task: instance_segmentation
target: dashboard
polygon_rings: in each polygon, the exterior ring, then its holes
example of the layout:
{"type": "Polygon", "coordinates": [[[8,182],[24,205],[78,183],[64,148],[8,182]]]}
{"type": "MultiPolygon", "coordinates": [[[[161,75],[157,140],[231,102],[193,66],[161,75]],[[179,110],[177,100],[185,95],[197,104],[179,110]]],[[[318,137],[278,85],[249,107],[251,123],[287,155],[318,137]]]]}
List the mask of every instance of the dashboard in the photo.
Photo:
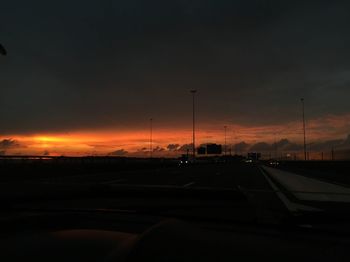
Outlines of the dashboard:
{"type": "Polygon", "coordinates": [[[145,216],[124,215],[124,219],[114,215],[93,216],[95,215],[75,217],[67,214],[65,219],[52,214],[48,216],[27,215],[16,221],[12,219],[11,225],[6,227],[6,223],[2,223],[3,230],[0,237],[1,255],[1,261],[63,261],[67,262],[74,261],[263,261],[307,261],[348,261],[350,256],[348,250],[349,238],[342,236],[331,236],[327,234],[321,234],[280,230],[242,225],[221,225],[217,223],[199,223],[172,219],[152,218],[145,216]],[[36,222],[36,228],[32,226],[36,222]],[[29,220],[33,222],[24,222],[29,220]]]}

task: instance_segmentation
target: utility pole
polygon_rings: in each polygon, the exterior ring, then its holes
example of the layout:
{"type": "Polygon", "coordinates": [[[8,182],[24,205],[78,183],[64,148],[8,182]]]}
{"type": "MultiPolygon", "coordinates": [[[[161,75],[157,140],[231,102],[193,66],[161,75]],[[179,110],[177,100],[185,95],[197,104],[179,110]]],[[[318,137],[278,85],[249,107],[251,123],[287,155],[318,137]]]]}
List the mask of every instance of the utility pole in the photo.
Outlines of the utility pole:
{"type": "Polygon", "coordinates": [[[226,157],[227,153],[227,141],[226,137],[227,131],[227,127],[225,124],[224,129],[224,154],[226,157]]]}
{"type": "Polygon", "coordinates": [[[274,133],[274,144],[275,156],[275,160],[279,159],[278,158],[278,150],[277,146],[276,133],[274,133]]]}
{"type": "Polygon", "coordinates": [[[308,144],[309,146],[309,151],[307,152],[308,160],[311,160],[312,155],[311,157],[312,148],[311,148],[314,143],[310,143],[308,144]]]}
{"type": "Polygon", "coordinates": [[[150,139],[149,143],[150,142],[149,146],[150,154],[150,158],[154,157],[153,156],[153,118],[150,118],[150,139]]]}
{"type": "Polygon", "coordinates": [[[233,131],[233,145],[234,155],[237,155],[237,142],[236,131],[233,131]]]}
{"type": "Polygon", "coordinates": [[[306,145],[306,138],[305,117],[305,113],[304,98],[301,98],[302,108],[302,112],[303,128],[303,132],[304,148],[304,158],[305,162],[307,160],[306,145]]]}
{"type": "Polygon", "coordinates": [[[198,90],[193,90],[189,91],[192,93],[192,125],[193,129],[192,132],[193,130],[192,139],[192,146],[193,156],[192,154],[193,158],[193,162],[195,162],[195,95],[197,91],[198,90]]]}

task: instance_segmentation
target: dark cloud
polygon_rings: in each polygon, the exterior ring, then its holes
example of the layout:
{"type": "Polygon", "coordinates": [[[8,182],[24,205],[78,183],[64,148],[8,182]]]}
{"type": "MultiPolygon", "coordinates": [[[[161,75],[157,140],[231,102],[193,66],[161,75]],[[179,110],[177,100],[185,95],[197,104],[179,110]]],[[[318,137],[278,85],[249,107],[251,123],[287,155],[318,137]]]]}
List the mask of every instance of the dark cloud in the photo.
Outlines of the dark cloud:
{"type": "Polygon", "coordinates": [[[198,110],[202,121],[229,119],[248,125],[286,122],[298,118],[300,111],[299,99],[303,96],[306,100],[309,118],[322,116],[328,113],[336,114],[349,113],[348,100],[350,93],[350,37],[348,30],[350,24],[349,5],[347,1],[255,0],[163,1],[82,1],[33,1],[19,0],[3,2],[0,10],[1,40],[9,51],[8,57],[2,56],[0,63],[0,121],[3,133],[26,133],[107,127],[146,127],[147,123],[140,121],[156,115],[159,125],[187,124],[191,100],[188,91],[192,88],[199,88],[198,110]]]}
{"type": "MultiPolygon", "coordinates": [[[[275,143],[259,142],[255,144],[250,147],[246,148],[246,150],[255,151],[259,151],[264,152],[273,151],[278,150],[276,151],[296,152],[304,150],[303,144],[299,144],[294,142],[292,142],[287,139],[281,139],[275,143]]],[[[327,141],[315,142],[307,143],[307,151],[329,151],[333,149],[341,150],[345,150],[350,149],[350,135],[348,135],[347,138],[343,139],[325,140],[327,141]]]]}
{"type": "Polygon", "coordinates": [[[124,156],[128,154],[128,151],[127,151],[123,149],[119,149],[117,150],[116,150],[112,152],[111,152],[107,155],[114,156],[124,156]]]}
{"type": "Polygon", "coordinates": [[[44,156],[49,156],[50,154],[51,153],[47,150],[46,149],[43,153],[44,156]]]}
{"type": "Polygon", "coordinates": [[[342,144],[348,146],[350,146],[350,134],[348,134],[347,138],[344,140],[342,144]]]}
{"type": "Polygon", "coordinates": [[[277,150],[280,151],[299,151],[303,149],[303,146],[299,144],[292,142],[287,139],[281,139],[275,143],[259,142],[250,146],[246,144],[246,150],[253,151],[269,152],[277,150]]]}
{"type": "Polygon", "coordinates": [[[287,139],[281,139],[280,141],[276,142],[276,146],[280,148],[282,148],[288,146],[290,143],[291,142],[287,139]]]}
{"type": "Polygon", "coordinates": [[[157,146],[158,147],[153,148],[153,152],[161,152],[165,151],[165,148],[157,146]]]}
{"type": "Polygon", "coordinates": [[[171,151],[175,151],[181,146],[178,144],[169,144],[167,147],[168,150],[171,151]]]}
{"type": "Polygon", "coordinates": [[[265,142],[259,142],[255,144],[250,147],[250,151],[271,151],[273,150],[273,146],[272,145],[265,142]]]}
{"type": "Polygon", "coordinates": [[[275,143],[270,144],[271,150],[286,151],[299,151],[303,149],[303,145],[292,142],[285,138],[280,140],[275,143]]]}
{"type": "Polygon", "coordinates": [[[178,149],[178,151],[183,152],[191,151],[193,148],[193,144],[191,143],[189,144],[185,144],[181,145],[178,149]]]}
{"type": "Polygon", "coordinates": [[[236,152],[242,152],[246,151],[249,147],[249,144],[245,143],[243,140],[242,142],[235,144],[233,147],[236,152]]]}
{"type": "Polygon", "coordinates": [[[330,140],[319,142],[312,143],[308,145],[308,148],[311,148],[312,150],[319,151],[329,151],[333,149],[336,150],[345,150],[345,151],[350,149],[350,134],[344,139],[338,139],[330,140]]]}
{"type": "Polygon", "coordinates": [[[150,154],[149,148],[143,147],[144,148],[140,148],[135,151],[137,152],[130,152],[129,155],[131,156],[135,155],[133,156],[149,156],[150,154]]]}
{"type": "MultiPolygon", "coordinates": [[[[289,142],[288,140],[288,144],[285,144],[281,149],[285,151],[299,151],[303,149],[303,145],[292,142],[289,142]]],[[[279,148],[277,145],[277,149],[279,148]]]]}
{"type": "Polygon", "coordinates": [[[336,139],[334,140],[329,140],[321,142],[311,143],[310,142],[307,146],[307,149],[310,150],[310,148],[313,150],[317,151],[330,150],[335,147],[338,147],[344,145],[344,140],[340,139],[336,139]]]}
{"type": "Polygon", "coordinates": [[[8,150],[24,147],[26,146],[20,144],[17,140],[14,140],[10,138],[11,139],[4,139],[0,141],[0,155],[4,155],[6,154],[8,150]]]}
{"type": "Polygon", "coordinates": [[[0,149],[4,149],[5,150],[14,148],[18,148],[21,147],[20,143],[18,141],[11,139],[2,139],[4,140],[0,141],[0,149]]]}

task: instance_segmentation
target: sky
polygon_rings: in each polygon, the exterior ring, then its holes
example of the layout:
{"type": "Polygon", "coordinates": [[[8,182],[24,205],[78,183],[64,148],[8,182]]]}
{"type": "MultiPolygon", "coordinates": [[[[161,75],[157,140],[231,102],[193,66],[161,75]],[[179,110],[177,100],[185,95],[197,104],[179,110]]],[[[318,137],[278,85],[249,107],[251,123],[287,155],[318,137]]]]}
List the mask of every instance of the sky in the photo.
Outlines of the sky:
{"type": "Polygon", "coordinates": [[[3,2],[0,11],[0,43],[7,49],[8,55],[0,57],[0,152],[11,154],[41,154],[88,155],[101,154],[136,155],[145,153],[149,139],[149,119],[154,118],[154,147],[160,155],[171,154],[173,145],[185,146],[191,142],[191,122],[192,99],[189,90],[196,89],[197,143],[224,143],[223,125],[228,126],[229,143],[233,145],[244,142],[251,145],[288,139],[291,143],[300,144],[302,140],[301,109],[300,98],[305,98],[308,142],[320,144],[346,142],[350,129],[350,35],[348,31],[350,24],[350,4],[345,1],[294,1],[220,0],[144,1],[80,0],[72,1],[14,0],[3,2]]]}

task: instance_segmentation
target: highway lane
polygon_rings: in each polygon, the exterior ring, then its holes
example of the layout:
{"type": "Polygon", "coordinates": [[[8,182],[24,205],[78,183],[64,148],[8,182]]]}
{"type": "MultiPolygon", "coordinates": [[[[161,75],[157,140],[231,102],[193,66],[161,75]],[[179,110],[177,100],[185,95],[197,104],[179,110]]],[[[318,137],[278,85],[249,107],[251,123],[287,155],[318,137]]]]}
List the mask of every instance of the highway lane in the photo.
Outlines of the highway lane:
{"type": "MultiPolygon", "coordinates": [[[[245,223],[260,223],[277,224],[289,214],[287,209],[271,188],[255,164],[247,163],[220,163],[214,164],[195,165],[184,167],[156,168],[152,170],[134,171],[105,172],[85,175],[65,176],[52,180],[48,179],[36,181],[37,185],[32,181],[23,187],[14,186],[9,191],[20,190],[19,199],[28,199],[27,196],[42,190],[43,194],[39,194],[30,205],[41,209],[52,208],[64,208],[71,207],[105,209],[116,208],[122,210],[145,210],[145,212],[162,212],[187,217],[202,217],[208,219],[223,219],[229,221],[241,221],[245,223]],[[73,190],[78,189],[86,190],[90,185],[97,186],[90,189],[98,189],[91,196],[87,193],[87,197],[70,197],[69,194],[73,191],[69,188],[70,184],[73,190]],[[62,198],[55,198],[56,187],[62,198]],[[228,194],[226,190],[234,190],[240,193],[233,192],[228,194]],[[148,194],[146,192],[159,192],[148,194]],[[225,191],[217,190],[221,188],[225,191]],[[45,198],[46,194],[50,197],[45,198]]],[[[15,201],[14,206],[20,208],[28,204],[15,201]]]]}
{"type": "MultiPolygon", "coordinates": [[[[280,178],[281,174],[277,174],[272,170],[263,171],[259,165],[254,163],[217,163],[192,165],[180,167],[176,166],[168,167],[156,167],[151,169],[137,170],[104,171],[85,174],[83,173],[66,176],[51,176],[35,180],[26,181],[19,186],[20,182],[0,184],[2,193],[6,191],[11,192],[19,191],[22,195],[27,192],[39,190],[45,190],[46,185],[52,186],[82,186],[99,185],[106,186],[110,185],[125,186],[129,188],[133,186],[144,187],[145,191],[154,187],[167,189],[176,188],[182,188],[186,190],[191,190],[191,188],[208,188],[236,190],[244,194],[249,202],[241,204],[252,206],[257,218],[271,221],[284,217],[291,212],[318,211],[331,210],[337,202],[333,202],[331,206],[323,202],[330,202],[329,198],[315,199],[315,195],[303,192],[293,193],[293,191],[306,191],[310,190],[316,193],[320,190],[319,185],[323,191],[326,185],[328,192],[337,192],[344,189],[336,185],[330,186],[324,182],[293,174],[286,175],[283,181],[280,178]],[[294,186],[296,186],[304,185],[300,188],[294,186]]],[[[350,210],[349,206],[337,206],[336,209],[346,208],[350,210]]],[[[333,200],[336,201],[338,196],[332,196],[333,200]]],[[[347,189],[345,193],[350,193],[347,189]]],[[[348,202],[348,197],[347,200],[342,202],[348,202]]]]}
{"type": "Polygon", "coordinates": [[[181,167],[177,166],[162,168],[156,168],[144,170],[129,170],[110,172],[102,172],[64,176],[50,176],[46,178],[28,182],[28,185],[38,183],[42,184],[83,185],[94,185],[98,184],[107,185],[135,185],[160,186],[171,186],[188,188],[199,187],[232,188],[230,189],[242,191],[258,209],[272,209],[278,211],[286,209],[256,165],[252,163],[212,163],[210,164],[201,164],[185,166],[181,167]]]}
{"type": "Polygon", "coordinates": [[[261,174],[258,168],[254,164],[238,163],[236,164],[200,165],[190,166],[182,168],[175,168],[151,170],[139,172],[123,172],[112,174],[100,174],[94,178],[106,184],[134,184],[157,185],[192,186],[213,187],[236,188],[239,186],[246,187],[250,189],[271,189],[269,185],[261,174]]]}
{"type": "Polygon", "coordinates": [[[41,183],[54,184],[63,184],[94,185],[98,184],[107,185],[145,186],[145,189],[153,186],[168,188],[174,187],[193,188],[203,187],[210,188],[222,188],[236,190],[243,192],[250,202],[260,212],[277,213],[282,212],[317,211],[322,210],[324,205],[314,204],[315,201],[321,202],[332,201],[350,202],[349,194],[350,190],[334,185],[295,174],[285,172],[274,169],[266,169],[268,175],[264,173],[257,164],[251,163],[212,163],[210,164],[203,164],[191,165],[180,167],[176,166],[163,168],[156,168],[145,170],[129,170],[114,172],[105,172],[89,174],[83,174],[71,176],[53,177],[46,179],[40,179],[41,183]],[[323,194],[319,194],[320,191],[325,191],[329,193],[346,193],[343,195],[334,194],[330,196],[323,194]],[[291,191],[304,191],[296,193],[291,191]],[[281,172],[285,175],[281,176],[281,172]]]}
{"type": "Polygon", "coordinates": [[[249,203],[255,210],[259,217],[269,218],[284,215],[288,210],[284,204],[274,191],[274,190],[264,177],[256,164],[252,163],[212,163],[210,164],[200,164],[181,167],[176,166],[163,168],[157,168],[145,170],[129,170],[110,172],[101,172],[85,174],[79,174],[67,176],[53,176],[33,181],[27,182],[28,188],[31,187],[35,188],[35,184],[40,184],[45,187],[46,184],[55,185],[126,185],[130,186],[134,185],[141,186],[145,186],[145,190],[151,186],[170,188],[168,187],[181,187],[188,189],[199,187],[212,188],[220,188],[236,190],[242,192],[247,198],[249,203]]]}
{"type": "Polygon", "coordinates": [[[104,181],[103,184],[134,185],[143,185],[148,186],[167,187],[171,186],[189,188],[193,187],[220,188],[238,190],[246,196],[249,202],[257,212],[257,216],[267,219],[283,216],[288,212],[288,209],[265,178],[256,164],[250,163],[228,163],[226,164],[219,164],[197,165],[180,168],[180,167],[163,170],[153,170],[140,174],[119,174],[118,177],[123,177],[123,180],[114,180],[104,181]]]}

